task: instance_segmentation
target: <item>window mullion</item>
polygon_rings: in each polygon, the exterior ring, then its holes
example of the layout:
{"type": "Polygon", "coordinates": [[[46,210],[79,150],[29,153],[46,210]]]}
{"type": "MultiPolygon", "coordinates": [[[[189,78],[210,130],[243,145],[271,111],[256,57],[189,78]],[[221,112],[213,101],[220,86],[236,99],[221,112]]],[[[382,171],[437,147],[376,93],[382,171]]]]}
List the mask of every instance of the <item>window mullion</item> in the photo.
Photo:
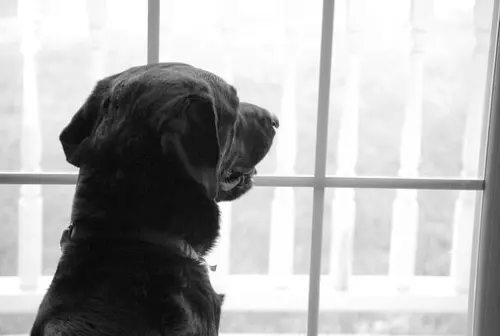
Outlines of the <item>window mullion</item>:
{"type": "MultiPolygon", "coordinates": [[[[324,180],[326,173],[327,146],[328,128],[328,118],[330,94],[333,36],[334,6],[335,0],[323,0],[320,60],[319,79],[318,108],[316,138],[315,169],[314,178],[324,180]]],[[[321,259],[325,190],[325,186],[315,186],[313,194],[313,211],[311,241],[310,271],[309,276],[309,292],[308,313],[307,336],[315,336],[318,334],[318,325],[321,263],[321,259]]]]}
{"type": "Polygon", "coordinates": [[[160,0],[148,0],[148,11],[147,34],[147,64],[159,63],[159,55],[160,21],[160,0]]]}

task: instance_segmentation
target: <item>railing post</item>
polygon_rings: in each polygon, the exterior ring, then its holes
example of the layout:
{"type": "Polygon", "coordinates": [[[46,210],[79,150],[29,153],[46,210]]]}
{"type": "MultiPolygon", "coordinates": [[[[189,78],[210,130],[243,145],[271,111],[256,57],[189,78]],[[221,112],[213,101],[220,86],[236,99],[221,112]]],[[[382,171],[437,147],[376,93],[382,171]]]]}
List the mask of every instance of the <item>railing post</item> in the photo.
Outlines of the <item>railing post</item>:
{"type": "MultiPolygon", "coordinates": [[[[296,49],[294,45],[293,14],[293,2],[285,0],[284,5],[285,26],[284,33],[286,59],[285,63],[283,88],[281,100],[280,129],[276,144],[277,162],[276,175],[294,175],[294,168],[296,157],[296,131],[297,127],[296,112],[296,49]]],[[[293,274],[294,256],[295,205],[295,195],[293,187],[275,188],[271,210],[269,262],[269,275],[275,275],[285,276],[293,274]]]]}
{"type": "MultiPolygon", "coordinates": [[[[426,36],[433,10],[433,0],[411,0],[411,17],[413,45],[410,58],[411,66],[411,81],[401,140],[400,155],[400,165],[399,176],[410,177],[417,177],[420,162],[421,148],[422,104],[423,100],[423,73],[425,53],[426,36]]],[[[405,291],[411,285],[411,281],[414,275],[416,260],[418,226],[419,218],[419,206],[417,200],[417,191],[398,189],[393,205],[393,209],[389,273],[398,288],[405,291]]]]}
{"type": "MultiPolygon", "coordinates": [[[[347,5],[347,39],[348,67],[345,98],[340,127],[337,151],[337,175],[344,176],[355,176],[358,151],[358,126],[359,104],[359,66],[361,43],[361,25],[357,17],[359,9],[363,7],[363,0],[348,0],[347,5]]],[[[331,207],[332,215],[331,234],[330,271],[335,289],[346,290],[349,285],[349,278],[352,272],[353,239],[354,235],[356,210],[355,195],[354,189],[348,188],[338,188],[335,192],[331,207]]]]}
{"type": "Polygon", "coordinates": [[[87,19],[91,45],[91,55],[92,77],[96,81],[102,78],[106,72],[106,67],[107,47],[105,29],[105,24],[107,16],[107,0],[87,0],[87,19]]]}
{"type": "MultiPolygon", "coordinates": [[[[478,172],[480,143],[482,139],[480,135],[482,128],[486,99],[485,101],[488,57],[491,22],[491,14],[493,7],[493,0],[476,0],[474,10],[475,42],[471,69],[467,87],[471,92],[467,114],[466,125],[463,143],[462,162],[462,177],[468,177],[477,176],[478,172]]],[[[469,288],[472,253],[473,234],[476,224],[475,208],[476,192],[460,191],[455,207],[453,238],[453,250],[451,264],[451,275],[454,280],[457,292],[466,293],[469,288]]]]}
{"type": "MultiPolygon", "coordinates": [[[[23,58],[23,90],[21,144],[21,171],[34,173],[41,172],[42,139],[39,120],[37,78],[36,73],[36,55],[40,47],[39,34],[40,12],[40,2],[36,0],[18,0],[18,15],[22,37],[21,50],[23,58]]],[[[35,291],[38,287],[38,280],[42,270],[42,262],[43,206],[42,189],[40,185],[21,185],[20,190],[19,206],[18,265],[18,273],[21,289],[35,291]]]]}

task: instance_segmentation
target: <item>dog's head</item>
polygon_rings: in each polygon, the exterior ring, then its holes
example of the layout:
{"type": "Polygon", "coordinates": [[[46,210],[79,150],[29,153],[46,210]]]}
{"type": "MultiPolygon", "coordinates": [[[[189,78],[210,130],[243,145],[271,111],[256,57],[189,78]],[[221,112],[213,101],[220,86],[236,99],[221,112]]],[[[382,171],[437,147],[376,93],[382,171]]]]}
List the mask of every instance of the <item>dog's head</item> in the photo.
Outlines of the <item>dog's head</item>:
{"type": "Polygon", "coordinates": [[[99,81],[92,93],[60,135],[67,161],[77,167],[88,169],[142,171],[147,173],[148,167],[169,167],[169,172],[174,171],[178,180],[197,184],[208,198],[218,201],[234,200],[248,191],[252,185],[252,177],[256,172],[255,167],[269,151],[278,125],[278,119],[266,110],[248,103],[240,103],[235,89],[216,75],[189,65],[177,63],[163,63],[132,68],[124,72],[99,81]]]}

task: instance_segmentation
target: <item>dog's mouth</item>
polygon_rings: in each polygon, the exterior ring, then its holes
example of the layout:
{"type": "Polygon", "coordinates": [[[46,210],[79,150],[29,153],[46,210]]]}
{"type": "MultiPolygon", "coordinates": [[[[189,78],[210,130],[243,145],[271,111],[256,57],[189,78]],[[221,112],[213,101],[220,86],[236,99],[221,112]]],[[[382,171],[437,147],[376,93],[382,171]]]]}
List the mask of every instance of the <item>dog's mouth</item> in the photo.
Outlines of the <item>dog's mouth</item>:
{"type": "Polygon", "coordinates": [[[240,187],[246,185],[252,181],[253,177],[257,172],[255,168],[247,169],[239,169],[235,168],[233,169],[229,169],[224,172],[222,177],[221,188],[224,191],[229,191],[237,187],[240,187]]]}

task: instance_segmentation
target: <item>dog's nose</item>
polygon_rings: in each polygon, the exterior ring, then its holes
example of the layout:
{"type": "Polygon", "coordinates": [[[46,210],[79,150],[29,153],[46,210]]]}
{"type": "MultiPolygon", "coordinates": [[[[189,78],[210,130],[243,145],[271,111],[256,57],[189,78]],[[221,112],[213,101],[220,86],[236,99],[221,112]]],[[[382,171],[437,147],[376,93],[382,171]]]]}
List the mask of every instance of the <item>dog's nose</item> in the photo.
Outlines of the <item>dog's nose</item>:
{"type": "Polygon", "coordinates": [[[278,117],[271,113],[267,112],[263,117],[261,120],[263,121],[262,125],[267,129],[274,131],[279,128],[279,121],[278,117]]]}
{"type": "Polygon", "coordinates": [[[277,129],[278,127],[279,129],[279,120],[277,116],[273,115],[271,115],[272,125],[273,127],[277,129]]]}

